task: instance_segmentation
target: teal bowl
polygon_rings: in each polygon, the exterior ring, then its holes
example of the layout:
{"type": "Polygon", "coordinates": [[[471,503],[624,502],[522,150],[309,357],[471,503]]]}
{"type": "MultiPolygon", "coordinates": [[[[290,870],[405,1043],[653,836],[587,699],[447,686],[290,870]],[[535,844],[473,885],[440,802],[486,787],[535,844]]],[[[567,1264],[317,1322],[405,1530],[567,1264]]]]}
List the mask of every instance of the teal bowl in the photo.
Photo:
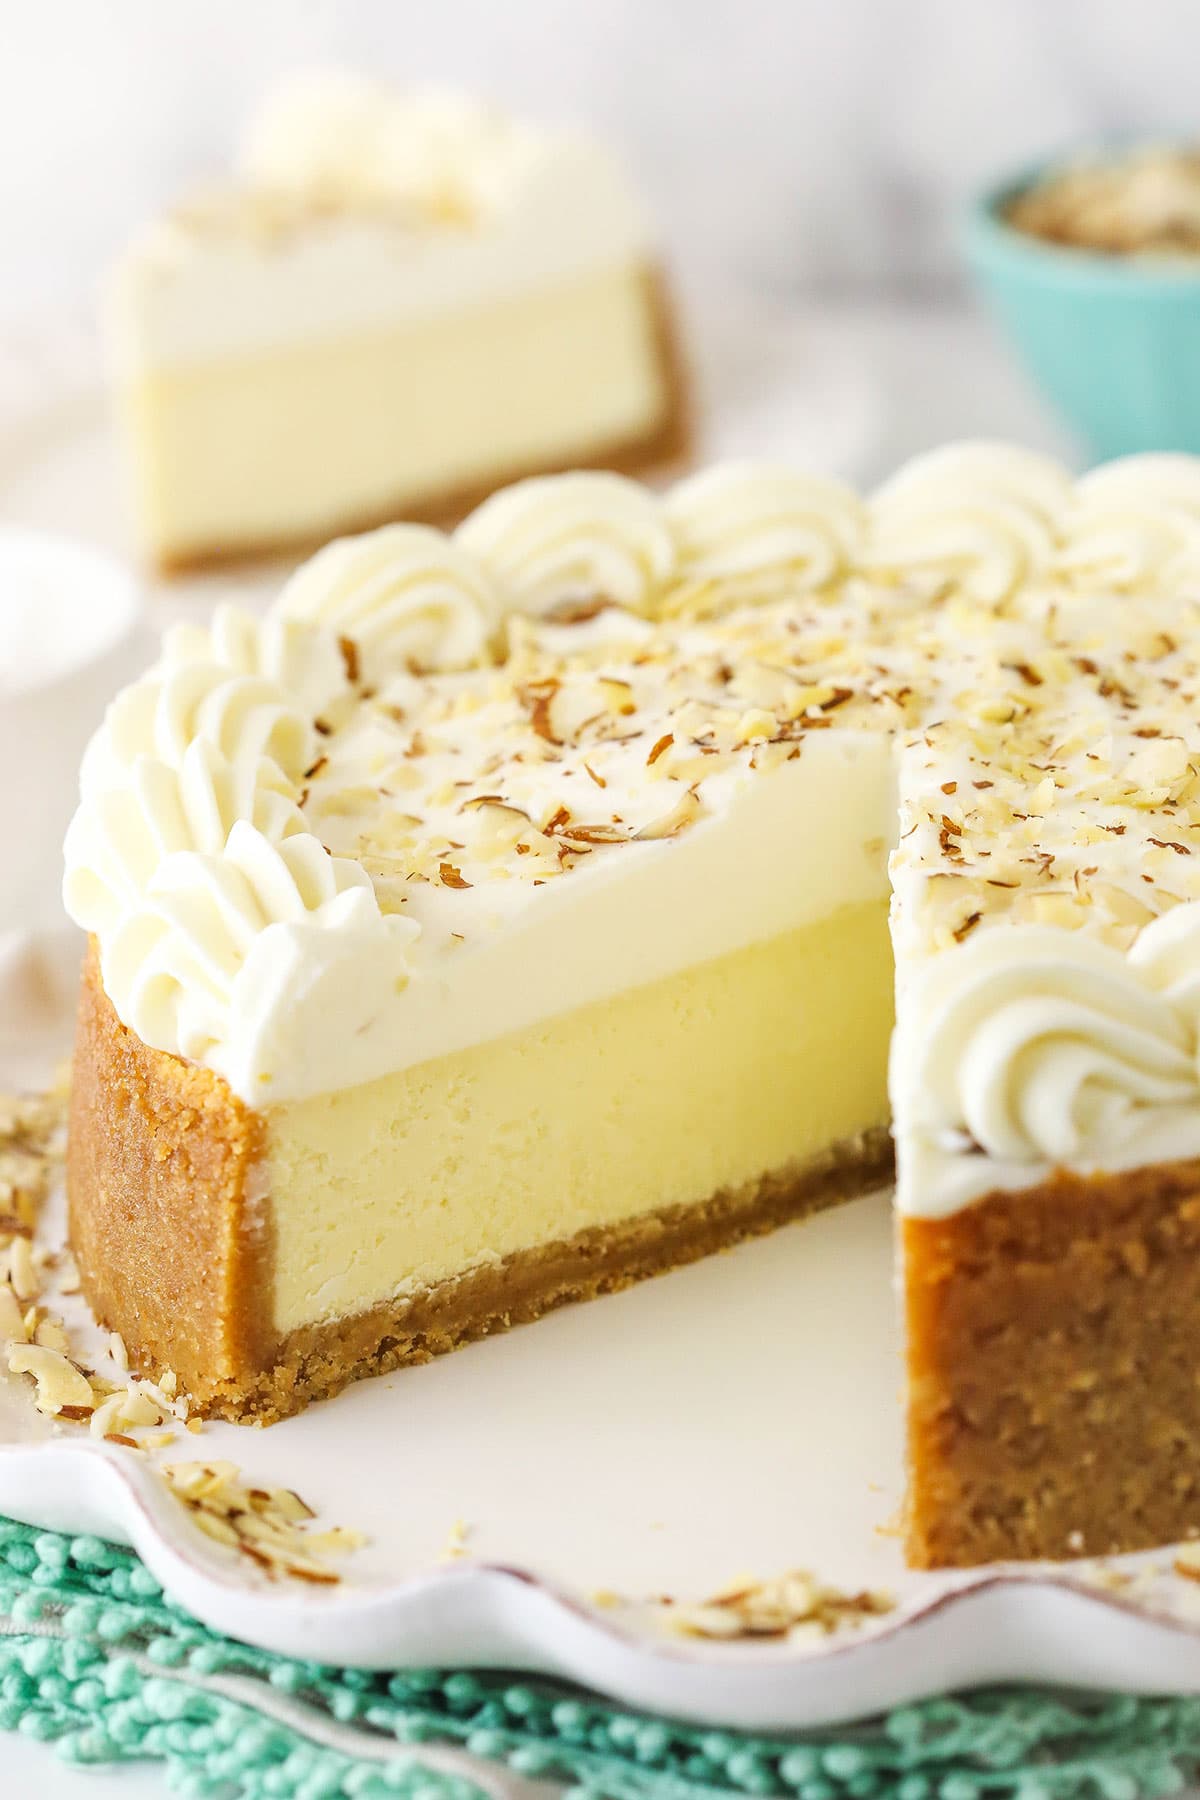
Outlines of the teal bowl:
{"type": "Polygon", "coordinates": [[[1006,203],[1046,171],[1039,168],[983,196],[973,207],[967,223],[966,252],[973,274],[1041,390],[1099,460],[1141,451],[1200,452],[1200,260],[1146,262],[1057,246],[1013,228],[1001,216],[1006,203]]]}

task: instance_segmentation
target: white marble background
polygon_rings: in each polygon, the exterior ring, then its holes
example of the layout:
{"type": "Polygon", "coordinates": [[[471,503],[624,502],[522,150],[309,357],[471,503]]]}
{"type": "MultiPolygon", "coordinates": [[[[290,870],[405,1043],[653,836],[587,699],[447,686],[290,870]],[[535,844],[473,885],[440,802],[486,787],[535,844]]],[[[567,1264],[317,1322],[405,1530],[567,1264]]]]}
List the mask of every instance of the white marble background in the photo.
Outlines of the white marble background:
{"type": "Polygon", "coordinates": [[[195,176],[215,171],[256,93],[280,70],[330,61],[364,65],[401,80],[463,83],[538,115],[582,117],[618,141],[650,190],[677,259],[779,292],[940,291],[957,279],[954,224],[963,196],[996,171],[1093,132],[1194,128],[1199,125],[1200,7],[1196,0],[0,0],[0,320],[81,297],[129,223],[195,176]]]}

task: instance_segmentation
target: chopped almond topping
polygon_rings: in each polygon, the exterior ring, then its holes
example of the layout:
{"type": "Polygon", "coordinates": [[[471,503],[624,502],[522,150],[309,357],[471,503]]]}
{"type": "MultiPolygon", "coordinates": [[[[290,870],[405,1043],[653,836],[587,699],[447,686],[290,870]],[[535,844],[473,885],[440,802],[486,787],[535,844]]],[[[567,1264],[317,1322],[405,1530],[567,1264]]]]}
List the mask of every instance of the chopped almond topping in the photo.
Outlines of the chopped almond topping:
{"type": "Polygon", "coordinates": [[[551,707],[561,684],[555,678],[538,683],[531,683],[518,690],[518,697],[528,710],[531,726],[536,735],[552,745],[559,746],[563,742],[554,730],[551,718],[551,707]]]}
{"type": "Polygon", "coordinates": [[[338,642],[345,666],[347,678],[352,685],[359,681],[360,671],[359,651],[355,640],[347,636],[339,636],[338,642]]]}
{"type": "Polygon", "coordinates": [[[610,712],[617,716],[630,716],[636,711],[631,683],[624,679],[600,676],[598,684],[610,712]]]}
{"type": "Polygon", "coordinates": [[[693,790],[687,789],[674,807],[659,819],[641,828],[634,836],[639,840],[651,840],[667,838],[677,835],[695,821],[701,810],[700,801],[693,790]]]}
{"type": "Polygon", "coordinates": [[[623,826],[615,824],[594,823],[579,823],[562,826],[559,835],[568,840],[588,844],[611,844],[627,842],[630,834],[623,826]]]}

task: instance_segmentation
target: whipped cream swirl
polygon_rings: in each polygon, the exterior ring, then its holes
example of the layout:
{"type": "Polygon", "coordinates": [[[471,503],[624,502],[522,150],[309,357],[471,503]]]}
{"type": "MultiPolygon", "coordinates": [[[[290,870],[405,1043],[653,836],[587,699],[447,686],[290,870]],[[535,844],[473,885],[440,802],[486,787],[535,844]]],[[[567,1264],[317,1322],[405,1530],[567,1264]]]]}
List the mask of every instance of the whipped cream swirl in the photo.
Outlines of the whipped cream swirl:
{"type": "Polygon", "coordinates": [[[1154,454],[1123,458],[1097,468],[1079,482],[1074,503],[1065,522],[1066,541],[1058,561],[1063,573],[1081,586],[1103,585],[1118,591],[1195,592],[1200,586],[1200,467],[1195,459],[1184,455],[1154,454]]]}
{"type": "Polygon", "coordinates": [[[1177,905],[1144,928],[1129,951],[1129,962],[1151,988],[1165,995],[1174,1008],[1187,1018],[1200,1041],[1200,901],[1177,905]]]}
{"type": "Polygon", "coordinates": [[[333,857],[308,829],[298,803],[300,781],[316,753],[313,721],[292,692],[259,671],[277,655],[313,704],[324,704],[341,657],[335,638],[285,621],[258,622],[228,610],[208,631],[171,633],[161,663],[114,701],[84,760],[80,805],[67,834],[64,900],[73,919],[98,938],[104,986],[120,1018],[151,1046],[206,1064],[225,1076],[243,1097],[274,1098],[270,1081],[281,1050],[299,1031],[319,1028],[319,1009],[337,994],[343,1018],[359,1010],[364,1025],[377,1009],[378,981],[404,984],[414,924],[383,915],[367,874],[357,862],[333,857]]]}
{"type": "Polygon", "coordinates": [[[487,569],[445,534],[422,525],[398,524],[331,542],[292,576],[275,603],[274,614],[280,620],[300,620],[350,639],[358,646],[364,678],[376,684],[411,666],[431,671],[464,669],[486,661],[488,641],[499,621],[500,607],[496,589],[487,569]]]}
{"type": "Polygon", "coordinates": [[[1054,563],[1060,521],[1073,496],[1069,477],[1051,460],[1002,445],[976,444],[949,447],[912,460],[876,493],[871,504],[871,536],[865,557],[869,567],[882,573],[936,575],[987,606],[1002,602],[1021,584],[1045,574],[1054,563]]]}
{"type": "Polygon", "coordinates": [[[249,757],[232,762],[210,742],[198,737],[188,746],[177,768],[149,753],[141,753],[109,779],[92,778],[67,834],[64,890],[67,909],[81,926],[104,937],[116,928],[125,913],[140,906],[163,859],[191,850],[219,857],[235,824],[244,819],[273,843],[308,830],[293,796],[295,790],[281,768],[270,759],[249,757]]]}
{"type": "Polygon", "coordinates": [[[276,685],[302,714],[317,716],[348,687],[344,659],[333,634],[312,630],[312,621],[297,622],[278,603],[267,618],[259,618],[227,602],[217,607],[208,627],[177,625],[165,633],[161,661],[167,671],[197,664],[213,665],[246,677],[259,677],[276,685]]]}
{"type": "Polygon", "coordinates": [[[286,776],[295,778],[316,756],[312,721],[287,690],[263,675],[244,674],[216,661],[207,661],[164,663],[116,697],[84,757],[81,785],[84,798],[129,779],[140,757],[152,756],[171,767],[179,767],[190,746],[198,740],[210,745],[227,761],[245,771],[267,760],[286,776]]]}
{"type": "Polygon", "coordinates": [[[511,610],[538,615],[566,602],[604,600],[638,612],[649,612],[676,565],[675,545],[659,502],[640,484],[613,474],[581,472],[522,481],[492,496],[459,527],[455,540],[492,573],[511,610]]]}
{"type": "Polygon", "coordinates": [[[665,499],[665,512],[678,546],[679,572],[684,581],[717,582],[740,600],[749,592],[771,596],[785,590],[799,593],[824,588],[854,569],[865,532],[865,508],[856,493],[839,483],[770,464],[744,463],[717,466],[680,483],[665,499]]]}
{"type": "MultiPolygon", "coordinates": [[[[381,921],[370,881],[357,863],[330,857],[316,838],[303,830],[275,842],[246,820],[238,820],[219,853],[177,850],[159,862],[144,890],[141,907],[122,918],[102,945],[104,982],[124,1021],[146,1042],[236,1075],[240,1087],[248,1077],[224,1052],[248,1023],[259,1038],[266,1026],[248,997],[265,998],[272,1012],[287,1002],[271,972],[280,962],[276,935],[294,925],[354,934],[381,921]]],[[[249,1080],[257,1074],[251,1049],[249,1080]]],[[[397,920],[408,940],[412,928],[397,920]]]]}
{"type": "Polygon", "coordinates": [[[1196,1105],[1195,1029],[1168,997],[1153,990],[1123,954],[1084,935],[1028,925],[981,929],[968,943],[925,964],[900,997],[900,1018],[892,1049],[892,1082],[897,1114],[906,1126],[934,1134],[964,1132],[990,1157],[1004,1161],[1064,1163],[1113,1151],[1136,1126],[1140,1108],[1196,1105]]]}
{"type": "Polygon", "coordinates": [[[243,173],[254,186],[297,192],[350,206],[374,207],[405,202],[443,222],[466,224],[476,211],[496,203],[513,185],[541,143],[538,134],[500,111],[459,93],[432,90],[401,94],[382,83],[352,73],[316,72],[296,75],[266,99],[248,131],[241,159],[243,173]]]}

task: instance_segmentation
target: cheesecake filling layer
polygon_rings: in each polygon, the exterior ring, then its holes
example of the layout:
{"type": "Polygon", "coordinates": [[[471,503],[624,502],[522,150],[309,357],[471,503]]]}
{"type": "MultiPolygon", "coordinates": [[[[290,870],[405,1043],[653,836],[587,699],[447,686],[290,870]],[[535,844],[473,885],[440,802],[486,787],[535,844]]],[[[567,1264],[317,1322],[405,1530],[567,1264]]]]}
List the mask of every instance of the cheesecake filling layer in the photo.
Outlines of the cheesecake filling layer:
{"type": "Polygon", "coordinates": [[[891,1026],[891,959],[884,902],[872,899],[779,937],[518,1031],[359,1086],[266,1111],[266,1158],[274,1250],[274,1322],[279,1333],[358,1312],[543,1244],[567,1242],[581,1232],[692,1204],[818,1157],[827,1147],[887,1122],[886,1050],[891,1026]]]}
{"type": "Polygon", "coordinates": [[[138,459],[134,505],[150,538],[184,553],[213,543],[264,546],[301,533],[312,539],[403,505],[418,511],[425,503],[523,470],[617,451],[656,432],[673,404],[661,343],[661,309],[653,277],[640,260],[550,282],[516,295],[314,337],[138,370],[123,381],[119,395],[127,429],[152,453],[138,459]],[[280,419],[292,422],[281,438],[280,419]]]}

